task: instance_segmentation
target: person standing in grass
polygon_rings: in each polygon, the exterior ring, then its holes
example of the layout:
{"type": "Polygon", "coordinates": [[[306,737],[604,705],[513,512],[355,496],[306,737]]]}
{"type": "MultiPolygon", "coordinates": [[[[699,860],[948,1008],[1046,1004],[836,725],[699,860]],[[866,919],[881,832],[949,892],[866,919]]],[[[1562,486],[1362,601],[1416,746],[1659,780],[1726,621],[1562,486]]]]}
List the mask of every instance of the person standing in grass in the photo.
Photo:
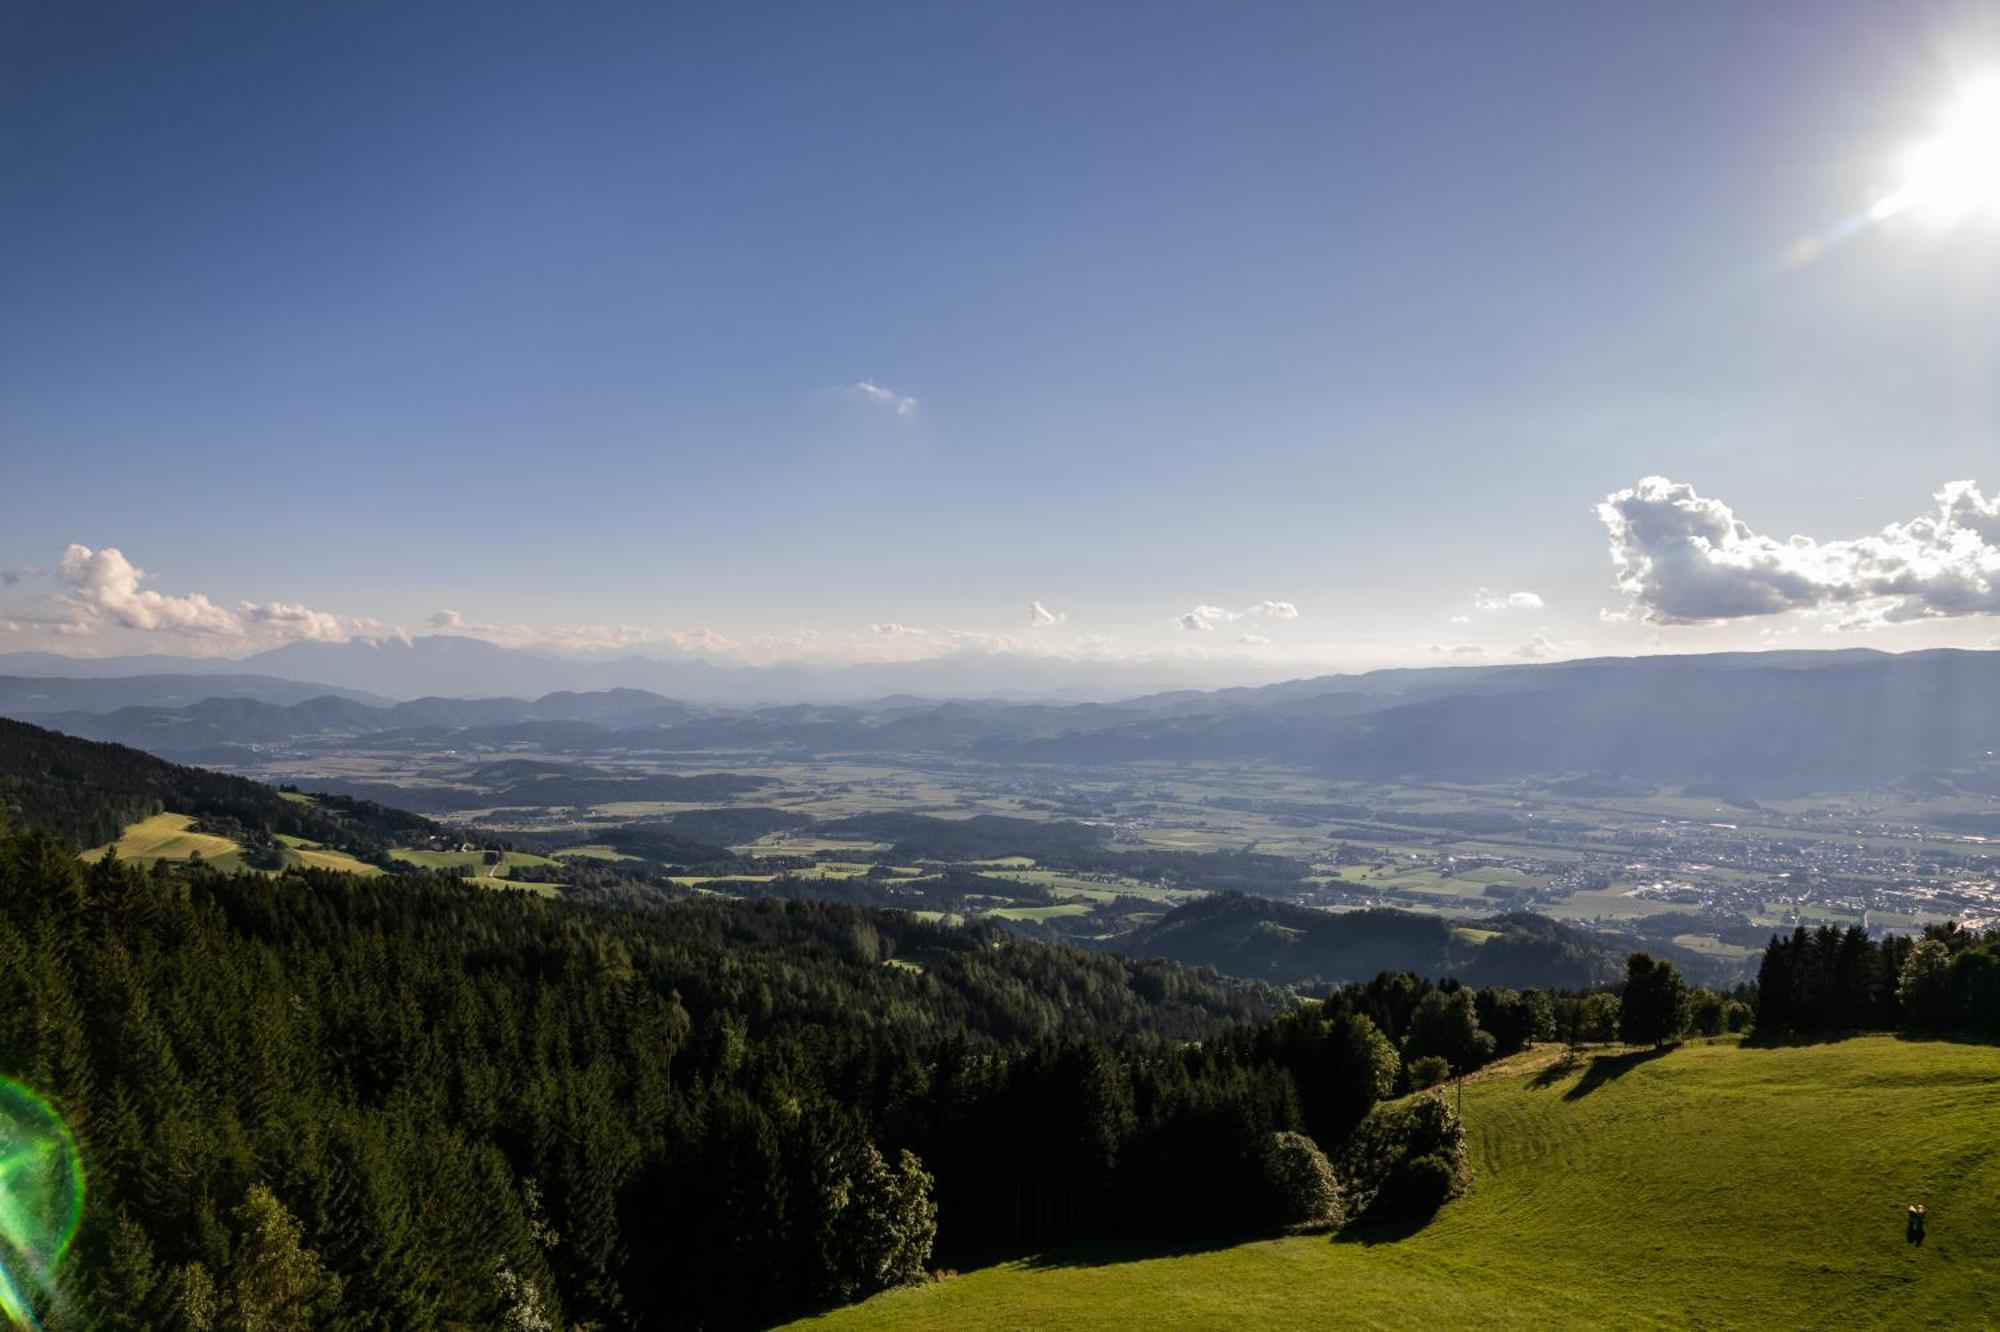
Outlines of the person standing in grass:
{"type": "Polygon", "coordinates": [[[1908,1243],[1919,1246],[1924,1242],[1925,1232],[1926,1208],[1919,1202],[1908,1206],[1907,1210],[1906,1239],[1908,1243]]]}

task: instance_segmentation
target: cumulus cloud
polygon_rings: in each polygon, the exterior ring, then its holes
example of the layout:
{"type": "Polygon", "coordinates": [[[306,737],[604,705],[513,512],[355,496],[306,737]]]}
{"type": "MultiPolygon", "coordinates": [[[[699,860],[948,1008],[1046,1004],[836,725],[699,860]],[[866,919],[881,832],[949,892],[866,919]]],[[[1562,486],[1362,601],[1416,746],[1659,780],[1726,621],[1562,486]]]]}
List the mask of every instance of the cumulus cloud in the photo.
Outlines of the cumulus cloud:
{"type": "Polygon", "coordinates": [[[226,652],[300,640],[344,641],[374,622],[351,620],[293,602],[220,604],[201,592],[173,594],[148,586],[152,576],[115,547],[93,548],[72,542],[53,570],[29,567],[0,580],[13,587],[27,577],[52,574],[58,584],[54,591],[10,612],[8,632],[35,632],[70,637],[125,633],[158,634],[181,639],[205,651],[226,652]]]}
{"type": "Polygon", "coordinates": [[[1236,641],[1240,644],[1255,646],[1267,645],[1271,640],[1267,636],[1251,633],[1246,633],[1238,636],[1236,641]]]}
{"type": "Polygon", "coordinates": [[[78,615],[132,629],[211,635],[234,635],[242,633],[242,624],[230,610],[214,604],[202,593],[175,596],[140,587],[149,575],[130,562],[118,548],[97,549],[73,543],[66,547],[58,571],[65,588],[62,600],[78,615]]]}
{"type": "Polygon", "coordinates": [[[1545,635],[1537,634],[1534,638],[1514,650],[1514,656],[1532,660],[1544,659],[1557,655],[1558,647],[1545,635]]]}
{"type": "Polygon", "coordinates": [[[895,622],[871,624],[871,633],[882,636],[921,636],[927,634],[924,629],[895,622]]]}
{"type": "Polygon", "coordinates": [[[1506,593],[1498,593],[1482,587],[1474,594],[1474,609],[1485,612],[1511,610],[1542,609],[1545,605],[1544,599],[1532,591],[1517,591],[1506,593]]]}
{"type": "Polygon", "coordinates": [[[862,380],[850,386],[849,392],[865,400],[880,404],[891,409],[899,416],[910,417],[916,415],[917,401],[914,397],[900,394],[871,380],[862,380]]]}
{"type": "Polygon", "coordinates": [[[1236,614],[1221,607],[1203,604],[1177,617],[1177,623],[1185,630],[1201,632],[1211,631],[1220,623],[1225,623],[1238,618],[1236,614]]]}
{"type": "Polygon", "coordinates": [[[1175,621],[1182,629],[1197,632],[1209,631],[1221,625],[1245,619],[1292,620],[1299,618],[1299,611],[1292,602],[1277,600],[1264,600],[1240,611],[1207,604],[1198,605],[1176,617],[1175,621]]]}
{"type": "Polygon", "coordinates": [[[1028,622],[1032,628],[1042,628],[1060,623],[1066,619],[1066,615],[1052,610],[1036,599],[1030,602],[1028,608],[1028,622]]]}
{"type": "Polygon", "coordinates": [[[300,604],[276,602],[257,604],[240,601],[238,610],[248,624],[273,628],[286,638],[326,642],[344,641],[351,636],[350,625],[336,615],[312,609],[300,604]]]}
{"type": "Polygon", "coordinates": [[[1987,500],[1973,481],[1953,481],[1936,492],[1933,511],[1859,538],[1822,541],[1796,534],[1785,541],[1753,530],[1723,502],[1699,495],[1691,486],[1654,475],[1607,497],[1596,509],[1609,534],[1616,584],[1632,600],[1627,615],[1657,624],[1697,624],[1806,610],[1847,608],[1849,627],[1941,617],[2000,614],[2000,498],[1987,500]]]}

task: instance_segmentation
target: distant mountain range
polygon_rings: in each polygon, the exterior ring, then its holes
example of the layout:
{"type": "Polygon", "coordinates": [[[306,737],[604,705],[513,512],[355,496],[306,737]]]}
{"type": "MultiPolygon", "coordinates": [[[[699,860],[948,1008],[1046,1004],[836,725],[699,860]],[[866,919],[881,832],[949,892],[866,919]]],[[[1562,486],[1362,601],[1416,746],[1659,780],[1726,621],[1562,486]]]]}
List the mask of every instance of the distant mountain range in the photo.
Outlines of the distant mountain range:
{"type": "Polygon", "coordinates": [[[2000,652],[1940,651],[1895,655],[1863,651],[1664,656],[1501,667],[1387,671],[1207,692],[1161,692],[1114,703],[936,702],[902,695],[860,703],[730,707],[630,688],[481,699],[431,697],[384,705],[346,692],[284,702],[283,680],[217,675],[217,695],[186,706],[137,701],[200,690],[186,675],[87,681],[0,679],[0,713],[185,759],[226,762],[247,746],[336,745],[364,735],[375,745],[439,745],[468,750],[524,743],[566,753],[748,751],[797,756],[828,754],[941,755],[1008,763],[1099,766],[1141,761],[1270,762],[1339,776],[1387,780],[1582,775],[1605,780],[1700,781],[1790,786],[1990,767],[2000,747],[2000,652]]]}
{"type": "Polygon", "coordinates": [[[899,693],[937,698],[968,697],[1037,700],[1099,701],[1162,690],[1209,685],[1248,676],[1280,679],[1277,668],[1171,660],[1120,663],[966,650],[916,660],[826,667],[786,664],[758,667],[717,664],[698,658],[669,659],[646,654],[582,658],[529,648],[509,648],[464,635],[437,635],[330,643],[298,642],[240,660],[152,655],[78,659],[44,652],[0,653],[0,675],[107,679],[143,675],[253,675],[324,683],[324,692],[357,691],[386,698],[519,696],[634,688],[694,702],[745,705],[793,702],[855,702],[899,693]]]}

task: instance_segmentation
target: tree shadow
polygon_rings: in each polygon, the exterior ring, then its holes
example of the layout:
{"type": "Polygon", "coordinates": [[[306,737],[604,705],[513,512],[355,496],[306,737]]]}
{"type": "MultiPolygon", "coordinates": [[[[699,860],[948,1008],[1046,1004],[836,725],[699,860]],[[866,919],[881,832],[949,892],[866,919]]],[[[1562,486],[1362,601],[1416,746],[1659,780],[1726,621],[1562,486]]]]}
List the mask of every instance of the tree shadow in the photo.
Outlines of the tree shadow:
{"type": "Polygon", "coordinates": [[[1564,1080],[1583,1066],[1580,1060],[1568,1060],[1552,1063],[1540,1070],[1529,1082],[1530,1089],[1544,1090],[1564,1080]]]}
{"type": "Polygon", "coordinates": [[[1338,1244],[1359,1244],[1366,1247],[1397,1243],[1409,1238],[1427,1227],[1437,1214],[1433,1212],[1428,1214],[1395,1216],[1380,1218],[1366,1216],[1338,1232],[1332,1238],[1332,1242],[1338,1244]]]}
{"type": "Polygon", "coordinates": [[[1616,1055],[1598,1055],[1591,1060],[1578,1082],[1564,1093],[1564,1101],[1579,1100],[1644,1063],[1660,1058],[1670,1052],[1673,1047],[1665,1046],[1616,1055]]]}
{"type": "Polygon", "coordinates": [[[1083,1242],[1028,1254],[1012,1253],[987,1255],[985,1261],[962,1262],[964,1271],[1016,1260],[1031,1271],[1111,1266],[1145,1260],[1188,1256],[1231,1248],[1250,1241],[1280,1238],[1280,1232],[1251,1232],[1180,1240],[1170,1238],[1083,1242]]]}

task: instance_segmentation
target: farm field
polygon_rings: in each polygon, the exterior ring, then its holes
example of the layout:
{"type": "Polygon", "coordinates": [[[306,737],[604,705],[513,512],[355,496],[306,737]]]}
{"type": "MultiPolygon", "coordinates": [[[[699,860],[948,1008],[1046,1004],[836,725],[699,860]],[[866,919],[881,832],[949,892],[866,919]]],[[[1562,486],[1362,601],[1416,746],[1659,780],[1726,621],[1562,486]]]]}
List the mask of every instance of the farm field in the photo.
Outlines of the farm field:
{"type": "Polygon", "coordinates": [[[1478,1175],[1470,1193],[1417,1233],[1288,1238],[1167,1256],[1056,1254],[992,1266],[937,1284],[897,1291],[801,1325],[834,1328],[1157,1328],[1442,1327],[1995,1326],[1991,1294],[2000,1278],[2000,1153],[1993,1152],[1992,1125],[2000,1120],[2000,1047],[1868,1037],[1838,1043],[1764,1049],[1724,1042],[1602,1056],[1565,1071],[1552,1066],[1468,1083],[1464,1107],[1478,1175]],[[1904,1243],[1902,1207],[1919,1199],[1931,1210],[1930,1238],[1921,1248],[1904,1243]]]}
{"type": "Polygon", "coordinates": [[[290,857],[303,867],[333,870],[367,876],[381,874],[381,870],[346,853],[328,848],[319,843],[302,838],[280,834],[277,839],[289,849],[290,857]]]}
{"type": "Polygon", "coordinates": [[[497,863],[487,864],[483,851],[436,851],[398,848],[390,853],[393,858],[424,869],[465,869],[474,877],[506,879],[520,878],[519,870],[557,867],[559,862],[548,857],[517,851],[500,851],[497,863]]]}

